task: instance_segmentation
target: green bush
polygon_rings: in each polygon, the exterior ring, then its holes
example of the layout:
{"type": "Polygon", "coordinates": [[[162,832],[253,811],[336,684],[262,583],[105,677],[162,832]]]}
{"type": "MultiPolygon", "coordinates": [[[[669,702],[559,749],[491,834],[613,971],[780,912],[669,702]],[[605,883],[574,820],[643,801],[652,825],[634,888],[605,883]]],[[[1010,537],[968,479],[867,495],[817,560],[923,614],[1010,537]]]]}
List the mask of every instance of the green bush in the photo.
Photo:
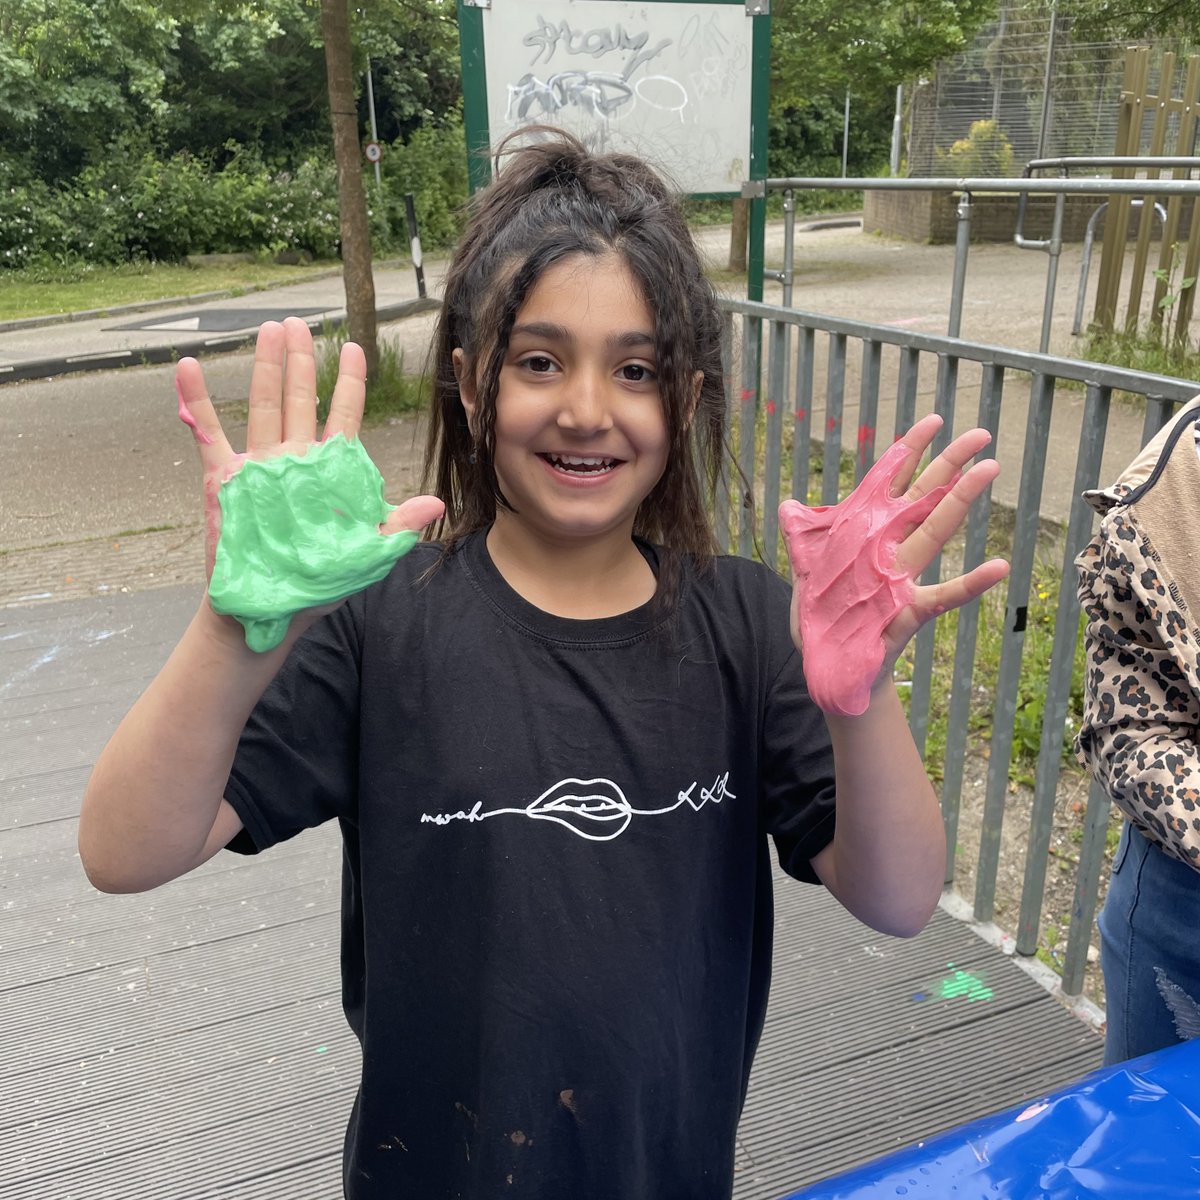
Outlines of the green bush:
{"type": "Polygon", "coordinates": [[[22,178],[7,164],[0,160],[0,268],[23,268],[36,261],[46,253],[46,248],[62,240],[63,233],[61,218],[54,208],[50,191],[40,180],[22,178]]]}
{"type": "MultiPolygon", "coordinates": [[[[142,260],[173,262],[195,253],[304,251],[318,259],[336,256],[340,234],[336,167],[331,154],[314,154],[288,170],[274,170],[236,144],[225,145],[226,163],[219,169],[186,153],[162,160],[137,141],[115,144],[103,162],[87,167],[67,184],[55,190],[38,180],[21,177],[11,166],[0,163],[0,267],[21,268],[42,261],[60,264],[75,261],[109,265],[142,260]]],[[[369,166],[364,171],[375,252],[408,248],[403,193],[413,191],[423,246],[432,247],[451,245],[461,232],[461,212],[467,193],[465,143],[461,120],[456,115],[441,126],[421,126],[406,143],[394,143],[384,154],[382,201],[369,166]]]]}
{"type": "Polygon", "coordinates": [[[413,192],[419,232],[423,248],[450,246],[457,240],[462,228],[462,211],[468,192],[465,137],[461,119],[455,114],[441,126],[425,125],[415,130],[407,143],[397,141],[388,147],[381,162],[383,206],[378,205],[373,170],[368,167],[366,177],[368,198],[372,208],[372,232],[377,248],[408,249],[408,238],[403,194],[413,192]]]}
{"type": "Polygon", "coordinates": [[[988,119],[972,122],[967,138],[956,140],[948,151],[935,150],[935,158],[943,173],[960,177],[991,178],[1006,177],[1013,174],[1014,156],[1012,146],[997,121],[988,119]]]}
{"type": "Polygon", "coordinates": [[[340,233],[336,166],[330,156],[326,159],[309,158],[294,170],[274,174],[264,181],[264,195],[260,211],[264,214],[264,232],[258,244],[237,247],[241,249],[294,249],[308,252],[318,259],[335,256],[340,233]]]}

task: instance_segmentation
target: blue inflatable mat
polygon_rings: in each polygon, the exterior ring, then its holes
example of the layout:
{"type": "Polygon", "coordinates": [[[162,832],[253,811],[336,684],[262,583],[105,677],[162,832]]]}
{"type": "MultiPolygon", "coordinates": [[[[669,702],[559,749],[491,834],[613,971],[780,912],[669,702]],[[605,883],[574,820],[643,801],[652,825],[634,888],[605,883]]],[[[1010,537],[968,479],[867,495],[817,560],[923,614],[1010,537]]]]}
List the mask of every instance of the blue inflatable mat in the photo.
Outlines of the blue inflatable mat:
{"type": "Polygon", "coordinates": [[[1089,1074],[1073,1085],[1025,1105],[970,1123],[793,1194],[786,1200],[929,1200],[1194,1200],[1200,1193],[1200,1044],[1198,1040],[1089,1074]]]}

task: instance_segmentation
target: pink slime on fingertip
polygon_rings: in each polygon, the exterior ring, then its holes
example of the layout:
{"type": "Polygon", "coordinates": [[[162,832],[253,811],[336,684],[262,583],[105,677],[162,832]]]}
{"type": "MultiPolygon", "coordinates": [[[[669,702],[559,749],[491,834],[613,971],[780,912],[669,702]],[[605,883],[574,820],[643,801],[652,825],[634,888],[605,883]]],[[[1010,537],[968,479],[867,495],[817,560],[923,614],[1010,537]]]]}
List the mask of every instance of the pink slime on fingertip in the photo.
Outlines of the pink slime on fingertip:
{"type": "Polygon", "coordinates": [[[193,415],[185,404],[180,384],[177,378],[175,384],[178,403],[178,416],[183,423],[191,428],[196,440],[203,444],[212,444],[212,440],[198,425],[193,415]]]}

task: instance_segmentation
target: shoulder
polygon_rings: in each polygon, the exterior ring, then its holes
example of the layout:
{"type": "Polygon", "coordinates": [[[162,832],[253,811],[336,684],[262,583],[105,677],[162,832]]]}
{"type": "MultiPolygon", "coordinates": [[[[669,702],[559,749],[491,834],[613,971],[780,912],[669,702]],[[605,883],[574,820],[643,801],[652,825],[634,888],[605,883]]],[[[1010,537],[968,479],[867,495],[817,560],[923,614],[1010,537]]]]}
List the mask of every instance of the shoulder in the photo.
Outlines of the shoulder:
{"type": "Polygon", "coordinates": [[[457,597],[470,592],[469,574],[464,568],[460,549],[445,556],[441,542],[419,542],[395,564],[387,576],[351,598],[347,606],[356,625],[365,633],[382,625],[393,631],[431,611],[454,609],[457,597]]]}
{"type": "Polygon", "coordinates": [[[1161,479],[1181,441],[1185,444],[1183,450],[1194,458],[1197,453],[1194,444],[1200,419],[1200,395],[1187,404],[1147,443],[1110,486],[1083,492],[1084,497],[1091,507],[1103,516],[1116,508],[1137,501],[1161,479]]]}
{"type": "Polygon", "coordinates": [[[714,604],[742,609],[752,609],[767,612],[786,611],[790,605],[791,586],[788,581],[763,563],[734,555],[715,556],[708,564],[692,564],[690,568],[690,588],[700,597],[714,604]]]}
{"type": "Polygon", "coordinates": [[[733,555],[716,557],[707,564],[692,564],[681,608],[682,625],[707,627],[709,640],[733,659],[758,660],[771,675],[794,653],[790,630],[791,587],[788,581],[762,563],[733,555]]]}
{"type": "Polygon", "coordinates": [[[790,594],[790,585],[784,577],[761,562],[737,555],[717,555],[707,564],[691,563],[690,569],[695,580],[699,583],[717,589],[735,590],[756,595],[790,594]]]}

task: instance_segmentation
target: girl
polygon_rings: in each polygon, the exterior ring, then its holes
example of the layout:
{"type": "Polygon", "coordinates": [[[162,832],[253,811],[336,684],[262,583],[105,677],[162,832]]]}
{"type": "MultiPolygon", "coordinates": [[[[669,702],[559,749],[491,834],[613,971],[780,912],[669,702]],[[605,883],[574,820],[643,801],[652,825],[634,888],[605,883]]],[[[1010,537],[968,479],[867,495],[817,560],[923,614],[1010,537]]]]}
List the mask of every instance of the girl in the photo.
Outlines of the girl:
{"type": "MultiPolygon", "coordinates": [[[[924,522],[907,521],[896,546],[861,546],[905,579],[903,602],[890,608],[858,716],[824,715],[809,698],[789,616],[790,588],[761,564],[715,556],[702,479],[715,472],[724,436],[718,312],[685,224],[659,177],[629,156],[595,156],[561,134],[515,152],[478,201],[449,273],[435,348],[437,377],[427,466],[443,501],[422,496],[394,511],[381,533],[435,523],[439,539],[421,543],[384,579],[330,610],[299,612],[278,648],[251,653],[237,624],[204,602],[167,664],[117,730],[90,779],[80,830],[81,857],[95,885],[115,892],[154,887],[227,848],[252,854],[329,818],[339,819],[344,839],[342,966],[345,1011],[363,1049],[361,1085],[347,1135],[344,1178],[347,1197],[729,1197],[736,1126],[766,1005],[771,951],[770,836],[786,872],[826,886],[861,920],[894,935],[918,933],[941,893],[944,847],[939,811],[890,678],[897,653],[923,620],[976,595],[1005,573],[1001,562],[932,589],[911,584],[995,473],[979,463],[951,484],[988,435],[958,437],[892,507],[948,492],[924,522]]],[[[261,329],[250,390],[249,456],[302,455],[315,438],[313,347],[302,321],[261,329]]],[[[197,363],[179,364],[180,402],[194,426],[210,492],[239,466],[209,402],[197,363]]],[[[365,390],[362,352],[346,346],[325,433],[357,434],[365,390]]],[[[928,417],[906,436],[895,467],[909,476],[940,423],[928,417]]]]}
{"type": "Polygon", "coordinates": [[[1195,517],[1200,486],[1200,400],[1198,396],[1159,432],[1109,488],[1084,494],[1102,518],[1096,535],[1076,560],[1080,599],[1086,616],[1084,713],[1077,741],[1077,755],[1107,792],[1125,819],[1099,924],[1106,999],[1105,1063],[1111,1065],[1200,1036],[1200,958],[1195,935],[1200,914],[1200,822],[1196,812],[1200,789],[1200,664],[1196,652],[1200,583],[1197,578],[1195,517]]]}

